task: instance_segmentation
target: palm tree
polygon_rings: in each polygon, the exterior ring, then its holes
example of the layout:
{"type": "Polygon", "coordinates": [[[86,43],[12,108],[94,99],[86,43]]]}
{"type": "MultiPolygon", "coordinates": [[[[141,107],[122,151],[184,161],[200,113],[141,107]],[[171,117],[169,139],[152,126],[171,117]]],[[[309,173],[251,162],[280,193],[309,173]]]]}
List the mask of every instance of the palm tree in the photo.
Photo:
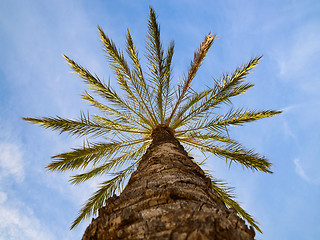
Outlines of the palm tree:
{"type": "Polygon", "coordinates": [[[186,75],[176,87],[172,86],[171,64],[174,51],[174,42],[170,43],[166,52],[160,40],[160,30],[154,10],[150,8],[146,47],[147,51],[146,56],[148,72],[142,70],[139,55],[128,29],[126,37],[126,50],[131,62],[131,66],[111,39],[98,27],[101,40],[109,62],[122,93],[120,94],[111,87],[110,82],[106,83],[88,70],[64,55],[71,68],[81,77],[95,96],[85,90],[81,97],[101,111],[101,115],[86,115],[82,113],[79,119],[74,120],[56,117],[22,118],[43,127],[77,136],[89,138],[83,146],[68,152],[53,156],[53,160],[46,168],[52,171],[83,170],[88,169],[86,172],[72,176],[70,182],[74,184],[79,184],[95,177],[103,175],[109,176],[83,206],[70,229],[78,225],[81,221],[99,212],[99,217],[88,227],[83,239],[97,239],[134,238],[138,239],[188,236],[192,239],[200,236],[223,237],[238,239],[252,239],[254,235],[254,228],[261,232],[257,222],[235,200],[231,188],[199,167],[200,163],[188,155],[184,148],[196,148],[203,152],[212,154],[225,160],[227,164],[238,163],[251,170],[272,173],[270,169],[272,164],[264,157],[245,147],[229,137],[229,127],[280,114],[280,111],[267,110],[263,111],[231,108],[224,115],[215,111],[224,104],[230,106],[232,97],[242,94],[252,88],[253,84],[244,82],[245,78],[258,63],[261,57],[254,58],[231,73],[222,75],[221,79],[215,79],[214,85],[198,92],[192,89],[191,83],[216,37],[209,33],[195,53],[186,75]],[[115,193],[120,193],[124,182],[130,177],[128,184],[118,198],[115,193]],[[237,214],[253,226],[249,229],[237,214]]]}

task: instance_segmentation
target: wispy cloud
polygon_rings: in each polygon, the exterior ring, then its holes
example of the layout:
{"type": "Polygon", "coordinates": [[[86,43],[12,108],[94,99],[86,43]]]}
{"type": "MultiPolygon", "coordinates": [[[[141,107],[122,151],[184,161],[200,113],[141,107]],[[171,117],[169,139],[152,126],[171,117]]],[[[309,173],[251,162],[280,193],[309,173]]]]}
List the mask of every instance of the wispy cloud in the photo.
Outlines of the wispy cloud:
{"type": "Polygon", "coordinates": [[[296,158],[295,160],[294,158],[295,169],[296,173],[303,179],[308,182],[311,182],[310,178],[307,176],[304,170],[301,165],[300,160],[301,159],[296,158]]]}
{"type": "Polygon", "coordinates": [[[10,175],[14,177],[17,182],[22,182],[24,178],[24,171],[22,157],[22,153],[18,145],[11,143],[0,143],[0,178],[10,176],[10,175]]]}
{"type": "Polygon", "coordinates": [[[0,204],[3,204],[7,199],[7,194],[3,192],[0,191],[0,204]]]}
{"type": "Polygon", "coordinates": [[[7,199],[8,198],[6,193],[0,191],[0,238],[2,239],[29,240],[41,240],[45,239],[48,240],[53,239],[52,234],[47,231],[41,223],[34,215],[32,211],[26,207],[18,209],[16,206],[12,206],[7,199]]]}
{"type": "Polygon", "coordinates": [[[307,173],[308,172],[304,169],[302,164],[299,158],[295,158],[297,159],[294,159],[295,170],[296,172],[302,179],[311,184],[316,184],[316,185],[320,184],[320,178],[318,176],[314,177],[313,177],[307,173]]]}
{"type": "Polygon", "coordinates": [[[277,44],[274,50],[274,57],[278,63],[279,71],[279,77],[288,82],[297,84],[300,88],[306,92],[315,93],[319,87],[319,77],[317,73],[319,59],[320,47],[319,41],[320,35],[318,24],[306,24],[294,31],[291,36],[277,44]]]}

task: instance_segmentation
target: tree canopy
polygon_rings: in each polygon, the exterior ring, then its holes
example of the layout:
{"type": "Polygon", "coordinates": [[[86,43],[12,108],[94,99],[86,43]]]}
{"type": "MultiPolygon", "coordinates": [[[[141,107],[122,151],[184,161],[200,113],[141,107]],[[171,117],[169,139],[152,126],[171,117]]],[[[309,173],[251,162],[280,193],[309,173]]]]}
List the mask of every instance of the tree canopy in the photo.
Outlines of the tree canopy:
{"type": "MultiPolygon", "coordinates": [[[[170,43],[168,48],[164,49],[160,36],[160,29],[155,12],[150,8],[145,56],[147,71],[142,70],[139,53],[134,44],[129,29],[126,36],[126,52],[129,58],[128,60],[98,25],[100,37],[109,64],[113,71],[115,80],[121,90],[117,91],[110,84],[115,82],[110,80],[106,82],[68,57],[64,56],[70,66],[84,81],[88,86],[88,90],[82,94],[82,98],[92,106],[100,110],[100,115],[88,115],[81,113],[79,119],[72,120],[57,116],[53,117],[23,118],[23,119],[49,129],[88,139],[82,146],[71,151],[53,156],[53,161],[45,167],[52,171],[83,170],[83,173],[71,176],[70,183],[79,184],[97,176],[106,175],[108,180],[101,183],[98,190],[86,202],[70,228],[75,227],[84,219],[96,214],[99,208],[103,206],[106,199],[121,191],[124,182],[135,169],[137,164],[152,141],[151,135],[154,129],[160,126],[167,127],[182,144],[214,155],[224,160],[229,164],[238,163],[251,170],[272,173],[271,168],[272,164],[263,156],[251,149],[247,149],[229,136],[229,128],[236,125],[242,125],[262,118],[271,117],[282,112],[271,110],[249,110],[244,108],[234,109],[231,101],[233,97],[245,93],[255,85],[245,82],[245,78],[258,63],[262,57],[256,57],[239,67],[233,72],[223,74],[220,79],[214,79],[213,84],[200,91],[195,91],[191,84],[195,77],[197,72],[214,41],[215,37],[210,33],[205,37],[199,48],[195,52],[187,72],[177,85],[172,76],[172,62],[174,50],[174,42],[170,43]],[[230,106],[230,110],[223,114],[216,111],[224,105],[230,106]]],[[[212,184],[212,188],[226,205],[233,208],[256,229],[261,232],[257,222],[236,201],[232,189],[223,182],[215,178],[208,173],[212,184]]]]}

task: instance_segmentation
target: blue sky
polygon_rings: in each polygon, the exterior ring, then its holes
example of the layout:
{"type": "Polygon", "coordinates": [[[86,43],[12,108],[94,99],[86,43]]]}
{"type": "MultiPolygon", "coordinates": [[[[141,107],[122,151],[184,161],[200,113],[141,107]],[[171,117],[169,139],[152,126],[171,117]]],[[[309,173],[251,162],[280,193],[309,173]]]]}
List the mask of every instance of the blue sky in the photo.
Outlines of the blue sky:
{"type": "Polygon", "coordinates": [[[175,80],[185,73],[194,51],[210,31],[218,36],[192,86],[198,89],[212,84],[212,77],[219,77],[221,73],[233,71],[236,67],[246,62],[252,57],[264,54],[264,58],[247,80],[256,84],[250,92],[234,99],[234,105],[258,109],[285,109],[282,115],[252,123],[244,127],[231,129],[231,136],[266,156],[274,163],[273,174],[253,173],[234,164],[229,171],[223,160],[208,158],[206,167],[214,171],[214,176],[228,181],[231,186],[235,186],[238,199],[242,204],[261,224],[264,234],[257,234],[257,239],[316,239],[320,234],[320,207],[318,203],[320,196],[320,164],[319,159],[320,79],[319,75],[320,55],[320,4],[319,0],[283,1],[200,1],[70,1],[29,1],[5,0],[0,2],[1,15],[0,20],[0,232],[0,239],[52,240],[80,239],[89,221],[85,222],[71,232],[69,227],[81,206],[96,188],[97,180],[75,187],[67,183],[70,173],[62,174],[49,173],[43,168],[50,162],[50,156],[66,151],[81,144],[81,140],[39,128],[22,121],[20,117],[52,116],[57,115],[76,119],[81,110],[87,110],[88,106],[79,98],[85,87],[80,78],[72,74],[61,55],[66,54],[92,71],[107,79],[111,72],[106,63],[96,27],[98,23],[119,47],[124,47],[126,28],[129,28],[140,53],[144,51],[147,18],[149,4],[155,9],[161,26],[163,43],[166,47],[171,39],[175,41],[176,49],[173,62],[175,80]]]}

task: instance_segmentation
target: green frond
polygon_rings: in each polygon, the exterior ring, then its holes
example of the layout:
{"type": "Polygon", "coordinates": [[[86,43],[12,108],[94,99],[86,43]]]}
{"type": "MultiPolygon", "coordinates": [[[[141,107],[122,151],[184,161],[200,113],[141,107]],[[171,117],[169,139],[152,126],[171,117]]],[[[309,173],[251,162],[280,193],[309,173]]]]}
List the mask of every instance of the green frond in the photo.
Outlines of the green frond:
{"type": "Polygon", "coordinates": [[[111,170],[115,170],[128,162],[133,160],[134,159],[141,159],[142,156],[145,152],[147,148],[150,144],[150,141],[146,142],[142,145],[142,146],[130,151],[125,153],[120,156],[107,161],[107,162],[102,165],[91,170],[85,173],[74,175],[69,181],[73,184],[79,184],[84,182],[94,177],[96,177],[100,175],[109,173],[111,170]]]}
{"type": "Polygon", "coordinates": [[[157,18],[153,9],[150,7],[150,11],[148,23],[148,30],[146,46],[147,51],[146,56],[149,63],[148,68],[150,72],[149,76],[151,81],[155,86],[156,94],[155,99],[156,97],[156,104],[157,108],[155,112],[159,114],[159,123],[162,124],[164,123],[164,112],[163,106],[164,102],[163,95],[165,84],[165,69],[164,52],[160,37],[160,27],[157,22],[157,18]]]}
{"type": "Polygon", "coordinates": [[[210,32],[205,38],[201,45],[200,46],[199,50],[195,51],[194,58],[190,65],[187,78],[184,79],[182,84],[180,88],[179,89],[179,95],[177,100],[175,106],[172,111],[171,114],[166,123],[167,126],[171,126],[171,121],[177,109],[186,96],[186,94],[189,90],[191,82],[194,78],[205,57],[213,42],[216,36],[212,36],[210,32]]]}
{"type": "MultiPolygon", "coordinates": [[[[178,136],[183,136],[181,135],[187,134],[191,132],[201,131],[201,133],[205,130],[209,130],[211,131],[208,126],[213,122],[209,119],[208,115],[204,115],[203,117],[196,120],[188,121],[182,124],[181,124],[177,127],[176,127],[175,131],[178,136]]],[[[221,127],[214,129],[214,132],[221,133],[222,133],[222,129],[221,127]]]]}
{"type": "Polygon", "coordinates": [[[73,151],[57,155],[52,157],[54,159],[46,168],[49,170],[62,172],[68,170],[84,169],[90,164],[95,164],[99,161],[104,160],[111,158],[120,152],[125,151],[131,148],[135,145],[150,140],[145,138],[141,138],[143,139],[138,139],[125,142],[119,142],[115,141],[110,143],[93,143],[88,146],[84,146],[81,148],[73,149],[73,151]]]}
{"type": "Polygon", "coordinates": [[[135,47],[130,33],[128,29],[127,32],[127,52],[133,63],[134,70],[134,74],[132,77],[132,84],[134,87],[138,95],[140,101],[144,106],[146,110],[148,115],[152,120],[155,126],[159,123],[158,122],[154,111],[154,107],[153,107],[151,94],[148,86],[146,82],[145,81],[142,69],[139,61],[138,52],[135,47]]]}
{"type": "MultiPolygon", "coordinates": [[[[154,127],[158,124],[156,120],[146,104],[145,100],[143,98],[144,93],[141,91],[145,89],[140,85],[136,78],[132,73],[122,53],[119,52],[116,47],[112,40],[108,38],[100,27],[98,27],[100,34],[102,43],[103,43],[105,51],[108,55],[108,59],[117,77],[118,82],[121,87],[127,94],[133,105],[138,113],[147,111],[146,112],[147,117],[145,118],[143,114],[138,114],[140,118],[144,119],[144,121],[148,120],[151,126],[154,127]]],[[[133,44],[132,39],[130,35],[128,35],[127,44],[133,44]]],[[[132,49],[128,52],[135,54],[133,45],[131,45],[132,49]]],[[[143,71],[138,71],[140,78],[143,71]]],[[[137,70],[141,70],[140,65],[139,65],[137,70]]],[[[139,63],[137,58],[136,60],[136,64],[139,63]]]]}
{"type": "MultiPolygon", "coordinates": [[[[241,67],[237,68],[232,75],[227,74],[223,75],[221,81],[215,81],[214,87],[206,89],[206,91],[210,92],[210,96],[205,98],[205,99],[202,98],[194,102],[192,101],[187,102],[182,109],[180,114],[179,112],[176,117],[173,125],[175,128],[179,126],[183,125],[191,121],[196,118],[200,118],[204,115],[210,113],[209,111],[213,108],[216,108],[219,104],[224,103],[230,103],[230,98],[238,95],[244,93],[253,87],[255,85],[248,83],[243,83],[244,79],[250,72],[252,68],[256,66],[262,57],[258,57],[252,59],[246,64],[241,67]],[[200,105],[196,105],[199,101],[199,100],[203,100],[200,105]],[[185,117],[182,115],[186,113],[185,117]],[[186,111],[192,109],[188,112],[186,111]]],[[[197,93],[194,93],[194,98],[197,97],[197,93]]]]}
{"type": "Polygon", "coordinates": [[[85,116],[82,112],[80,119],[78,120],[65,119],[58,116],[54,118],[54,117],[27,118],[22,118],[23,120],[28,121],[34,124],[38,124],[44,128],[49,129],[56,130],[60,132],[60,133],[67,132],[72,135],[81,136],[91,135],[94,136],[99,136],[103,135],[107,133],[111,130],[110,127],[105,126],[98,123],[94,121],[90,121],[88,116],[85,116]]]}
{"type": "Polygon", "coordinates": [[[240,148],[236,147],[234,148],[227,149],[219,148],[215,148],[213,152],[214,152],[214,154],[221,157],[225,159],[226,158],[239,163],[243,166],[253,170],[261,171],[269,173],[273,173],[270,169],[272,165],[265,157],[261,156],[258,154],[253,152],[253,150],[247,150],[240,148]]]}
{"type": "Polygon", "coordinates": [[[251,71],[255,66],[257,66],[262,57],[263,56],[258,56],[260,57],[253,58],[246,64],[237,68],[231,75],[227,73],[223,75],[220,81],[214,79],[215,83],[213,90],[212,98],[212,102],[210,101],[211,105],[209,108],[212,106],[216,106],[222,103],[230,103],[230,98],[246,92],[255,85],[248,83],[244,83],[245,78],[251,71]]]}
{"type": "Polygon", "coordinates": [[[212,89],[206,89],[204,90],[199,92],[195,92],[185,101],[186,103],[182,106],[181,107],[174,118],[172,122],[172,129],[175,129],[183,125],[187,124],[187,121],[184,121],[184,119],[188,119],[189,115],[193,115],[191,114],[201,108],[197,106],[197,103],[203,99],[206,98],[203,102],[207,103],[208,101],[208,99],[206,97],[212,92],[212,89]],[[184,117],[184,115],[190,108],[195,109],[188,115],[184,117]]]}
{"type": "Polygon", "coordinates": [[[266,158],[256,153],[252,150],[248,150],[244,148],[239,144],[228,143],[227,148],[218,147],[212,143],[205,141],[196,141],[192,139],[181,139],[181,141],[187,144],[198,148],[213,154],[224,159],[229,159],[234,162],[239,163],[243,166],[249,169],[263,172],[272,173],[270,169],[272,165],[266,158]]]}
{"type": "MultiPolygon", "coordinates": [[[[169,102],[170,104],[173,100],[173,93],[171,87],[171,82],[172,74],[171,76],[172,70],[172,60],[174,52],[174,43],[175,42],[171,41],[167,51],[167,54],[165,58],[165,62],[164,79],[163,98],[164,99],[163,114],[165,117],[167,114],[167,112],[169,108],[169,102]]],[[[163,123],[162,121],[162,125],[164,123],[166,119],[165,118],[163,123]]]]}
{"type": "Polygon", "coordinates": [[[99,189],[95,192],[93,196],[88,199],[88,200],[80,211],[77,217],[74,221],[70,229],[72,229],[82,222],[83,220],[88,218],[91,216],[96,214],[99,209],[99,208],[103,207],[104,204],[107,199],[113,196],[116,192],[117,191],[121,191],[122,185],[124,180],[133,172],[135,168],[135,164],[132,164],[130,167],[126,168],[126,169],[114,174],[116,176],[111,179],[101,183],[99,189]]]}
{"type": "Polygon", "coordinates": [[[131,112],[127,111],[123,111],[112,108],[107,106],[103,104],[98,101],[87,92],[85,90],[84,94],[81,95],[84,100],[88,101],[91,105],[100,109],[100,111],[104,112],[106,114],[115,116],[120,119],[124,122],[130,124],[134,126],[141,127],[146,130],[148,131],[151,129],[150,126],[149,126],[145,124],[138,120],[136,116],[132,116],[131,112]]]}
{"type": "Polygon", "coordinates": [[[138,52],[135,47],[133,43],[133,40],[131,35],[129,29],[127,29],[127,33],[126,40],[127,47],[126,49],[127,53],[132,61],[134,69],[134,72],[140,81],[140,82],[143,86],[144,89],[147,89],[147,85],[145,81],[143,72],[141,67],[140,62],[138,55],[138,52]]]}
{"type": "Polygon", "coordinates": [[[176,133],[180,135],[190,132],[200,131],[204,130],[216,132],[220,132],[226,129],[226,127],[238,125],[241,125],[245,123],[255,121],[264,118],[271,117],[275,115],[279,114],[283,111],[265,110],[266,111],[249,110],[245,110],[239,109],[235,110],[231,109],[228,113],[224,114],[217,114],[211,119],[206,115],[202,116],[202,118],[197,119],[197,121],[188,120],[184,119],[184,121],[179,120],[179,125],[175,128],[186,125],[188,127],[184,130],[177,130],[176,133]]]}
{"type": "Polygon", "coordinates": [[[136,111],[136,106],[133,106],[129,104],[116,93],[111,87],[106,85],[96,76],[95,77],[86,69],[76,63],[75,62],[64,55],[65,59],[67,60],[69,64],[75,71],[78,74],[85,80],[85,82],[91,86],[93,91],[95,92],[105,99],[109,101],[114,105],[124,111],[128,111],[134,113],[143,123],[147,125],[152,126],[152,123],[147,119],[137,110],[136,111]]]}
{"type": "Polygon", "coordinates": [[[211,133],[205,133],[203,132],[199,133],[198,131],[194,132],[191,131],[191,132],[185,134],[184,133],[180,139],[179,135],[178,137],[179,133],[177,133],[177,139],[185,140],[192,139],[193,141],[202,140],[211,140],[221,142],[235,144],[239,144],[234,140],[233,140],[228,137],[218,133],[219,132],[211,133]]]}
{"type": "Polygon", "coordinates": [[[132,127],[132,126],[119,123],[113,120],[107,119],[107,118],[96,115],[93,115],[95,121],[103,126],[105,126],[111,130],[119,132],[123,132],[132,133],[143,135],[150,135],[151,131],[145,131],[139,128],[132,127]]]}
{"type": "MultiPolygon", "coordinates": [[[[90,103],[90,105],[97,108],[101,111],[107,114],[114,115],[119,116],[117,115],[121,115],[121,112],[115,109],[105,105],[96,100],[95,98],[86,91],[83,91],[85,92],[81,95],[82,99],[83,99],[90,103]]],[[[127,118],[125,117],[124,117],[125,119],[127,118]]]]}
{"type": "Polygon", "coordinates": [[[264,118],[271,117],[275,115],[279,114],[283,111],[265,110],[266,111],[249,110],[245,110],[239,109],[234,111],[234,110],[229,111],[228,113],[219,118],[219,120],[214,121],[216,126],[240,125],[249,122],[264,118]]]}
{"type": "Polygon", "coordinates": [[[100,34],[100,38],[102,43],[104,47],[104,51],[107,53],[107,57],[109,64],[110,62],[111,67],[114,71],[115,74],[118,74],[118,72],[122,75],[123,75],[125,79],[131,79],[132,77],[130,68],[125,59],[123,55],[117,48],[115,44],[111,39],[107,37],[102,29],[98,26],[98,30],[100,34]]]}
{"type": "Polygon", "coordinates": [[[92,90],[97,93],[104,98],[114,103],[118,103],[119,101],[112,91],[104,82],[100,80],[98,76],[93,76],[88,70],[83,67],[79,65],[71,59],[69,58],[65,55],[62,56],[66,59],[66,60],[70,66],[85,82],[87,84],[91,87],[92,90]]]}
{"type": "MultiPolygon", "coordinates": [[[[171,41],[169,46],[167,52],[165,59],[165,76],[164,74],[165,82],[165,87],[169,88],[171,79],[172,65],[172,60],[174,52],[174,48],[175,46],[174,41],[171,41]]],[[[168,90],[165,91],[169,92],[168,90]]]]}
{"type": "Polygon", "coordinates": [[[227,206],[234,209],[237,213],[259,232],[262,233],[262,231],[259,227],[259,223],[248,213],[245,211],[235,199],[235,196],[233,192],[233,188],[229,187],[222,181],[216,179],[207,173],[206,174],[211,180],[211,185],[212,189],[227,206]]]}

